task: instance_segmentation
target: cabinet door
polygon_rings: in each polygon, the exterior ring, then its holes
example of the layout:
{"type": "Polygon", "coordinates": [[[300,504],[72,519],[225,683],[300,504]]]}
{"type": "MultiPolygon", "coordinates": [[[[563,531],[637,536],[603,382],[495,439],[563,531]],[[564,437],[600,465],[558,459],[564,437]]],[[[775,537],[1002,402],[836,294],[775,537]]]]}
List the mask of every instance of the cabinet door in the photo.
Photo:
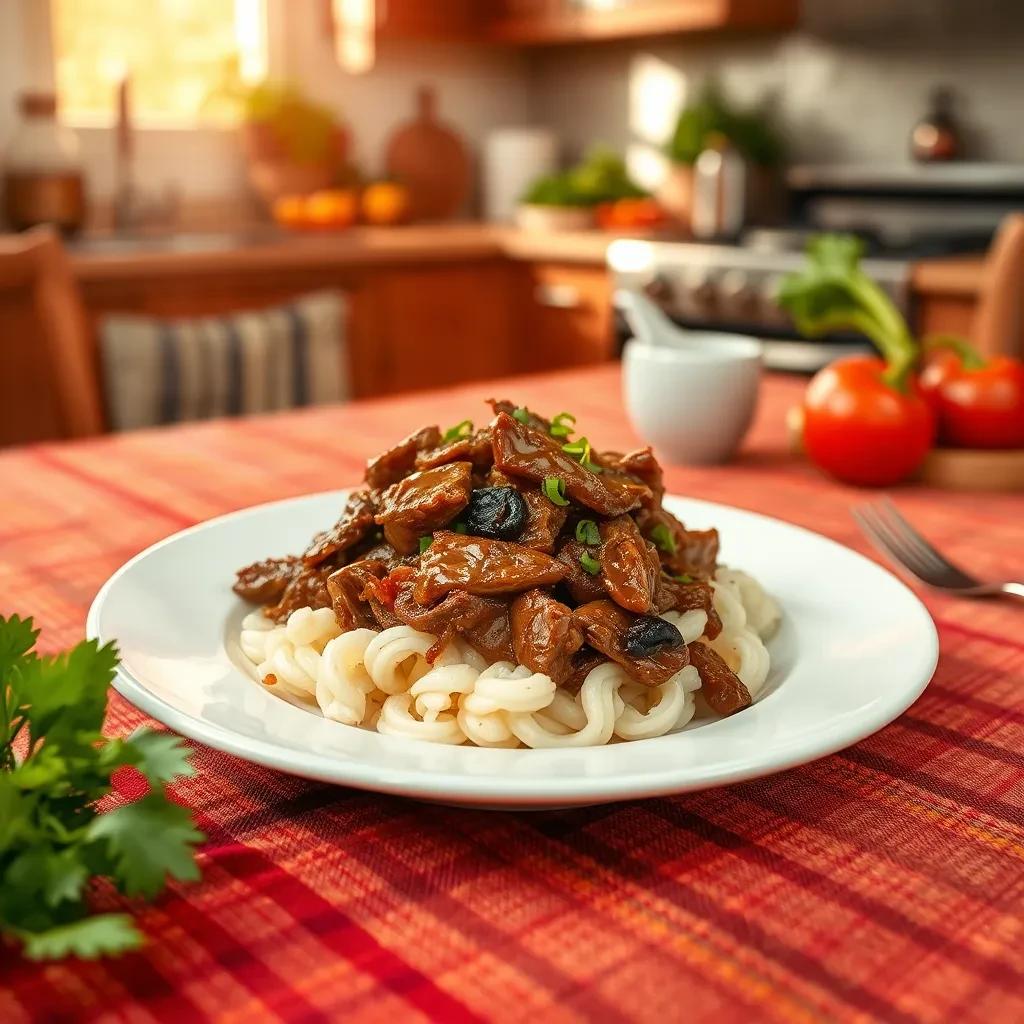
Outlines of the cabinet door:
{"type": "Polygon", "coordinates": [[[372,393],[387,393],[441,386],[507,374],[512,368],[510,357],[511,266],[499,262],[420,269],[382,270],[367,278],[362,304],[365,315],[361,344],[377,349],[372,393]]]}
{"type": "Polygon", "coordinates": [[[550,264],[535,264],[526,268],[521,283],[521,325],[522,337],[516,346],[518,370],[536,370],[599,363],[615,358],[615,346],[610,282],[605,268],[550,264]]]}

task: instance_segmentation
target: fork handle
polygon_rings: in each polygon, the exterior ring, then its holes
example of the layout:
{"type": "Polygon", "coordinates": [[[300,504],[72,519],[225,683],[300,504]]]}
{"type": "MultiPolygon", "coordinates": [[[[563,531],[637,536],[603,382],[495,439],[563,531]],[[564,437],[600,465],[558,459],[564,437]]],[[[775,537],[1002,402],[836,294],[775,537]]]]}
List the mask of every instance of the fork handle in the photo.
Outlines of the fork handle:
{"type": "Polygon", "coordinates": [[[1001,587],[1001,592],[1009,596],[1015,597],[1019,599],[1024,599],[1024,583],[1012,582],[1006,582],[1001,587]]]}

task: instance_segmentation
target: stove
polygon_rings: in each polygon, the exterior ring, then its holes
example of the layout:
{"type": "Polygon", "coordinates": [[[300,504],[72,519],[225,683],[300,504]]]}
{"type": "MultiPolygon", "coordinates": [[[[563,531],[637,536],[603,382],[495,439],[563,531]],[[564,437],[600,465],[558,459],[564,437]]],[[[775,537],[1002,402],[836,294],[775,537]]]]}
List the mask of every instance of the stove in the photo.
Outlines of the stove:
{"type": "MultiPolygon", "coordinates": [[[[802,233],[760,230],[739,244],[710,244],[687,242],[616,240],[609,246],[607,260],[615,288],[641,290],[674,321],[685,328],[755,335],[763,340],[766,366],[774,369],[813,373],[840,355],[871,350],[864,338],[839,334],[813,340],[800,339],[789,315],[780,308],[775,297],[783,276],[805,265],[802,233]]],[[[863,269],[887,292],[901,312],[909,318],[911,300],[909,284],[912,260],[903,256],[873,257],[862,260],[863,269]]]]}

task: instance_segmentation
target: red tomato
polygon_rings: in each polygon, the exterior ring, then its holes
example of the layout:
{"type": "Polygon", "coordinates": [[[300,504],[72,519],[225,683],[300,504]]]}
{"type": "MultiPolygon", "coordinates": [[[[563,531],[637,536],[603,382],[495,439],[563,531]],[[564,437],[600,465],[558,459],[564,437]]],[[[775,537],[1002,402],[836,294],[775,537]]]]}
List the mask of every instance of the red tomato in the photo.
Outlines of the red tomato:
{"type": "Polygon", "coordinates": [[[804,443],[807,453],[818,466],[842,481],[863,486],[884,486],[904,480],[919,466],[933,443],[935,427],[932,411],[912,380],[906,393],[897,390],[884,380],[885,363],[882,359],[870,356],[850,356],[839,359],[817,373],[808,386],[804,400],[804,443]]]}
{"type": "Polygon", "coordinates": [[[959,354],[949,348],[930,352],[920,379],[921,386],[938,417],[940,442],[949,446],[988,449],[1024,447],[1024,363],[1005,356],[993,357],[977,367],[965,365],[959,354]]]}

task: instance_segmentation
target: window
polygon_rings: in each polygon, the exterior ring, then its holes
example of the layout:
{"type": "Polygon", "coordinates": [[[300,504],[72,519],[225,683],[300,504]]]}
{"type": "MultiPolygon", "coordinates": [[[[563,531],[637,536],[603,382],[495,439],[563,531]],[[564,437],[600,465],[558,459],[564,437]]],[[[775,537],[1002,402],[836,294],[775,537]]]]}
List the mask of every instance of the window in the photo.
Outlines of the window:
{"type": "Polygon", "coordinates": [[[231,123],[237,119],[237,106],[230,98],[242,82],[257,82],[267,75],[265,0],[51,0],[56,89],[63,119],[79,124],[111,124],[115,118],[117,86],[125,76],[130,76],[132,113],[135,123],[172,126],[202,123],[231,123]]]}

